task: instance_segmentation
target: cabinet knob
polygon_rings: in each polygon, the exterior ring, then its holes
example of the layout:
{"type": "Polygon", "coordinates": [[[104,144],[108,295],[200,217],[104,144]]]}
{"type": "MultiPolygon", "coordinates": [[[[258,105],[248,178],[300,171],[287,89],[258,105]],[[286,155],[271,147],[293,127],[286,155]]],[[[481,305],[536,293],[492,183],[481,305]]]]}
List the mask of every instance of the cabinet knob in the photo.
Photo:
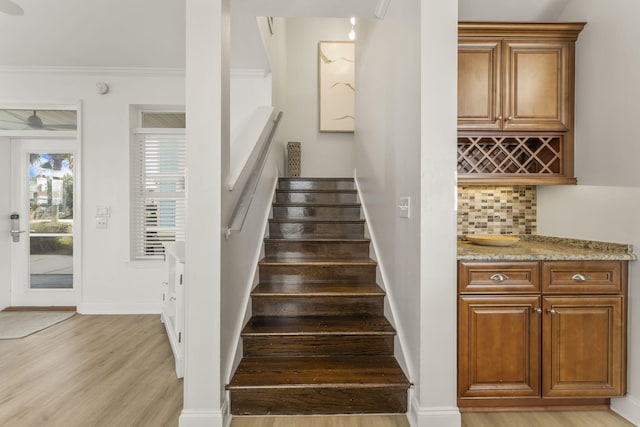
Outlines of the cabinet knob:
{"type": "Polygon", "coordinates": [[[502,115],[498,115],[500,116],[497,116],[496,120],[501,121],[503,119],[502,115]]]}
{"type": "Polygon", "coordinates": [[[534,307],[533,310],[535,313],[540,314],[542,313],[542,309],[538,307],[534,307]]]}
{"type": "Polygon", "coordinates": [[[499,274],[495,274],[490,277],[491,280],[497,282],[502,282],[508,280],[509,278],[506,274],[498,273],[499,274]]]}
{"type": "Polygon", "coordinates": [[[514,120],[513,119],[513,117],[512,116],[508,116],[507,120],[510,121],[514,120]]]}
{"type": "Polygon", "coordinates": [[[587,275],[581,273],[577,273],[572,276],[571,279],[578,282],[584,282],[588,280],[589,279],[587,275]]]}
{"type": "Polygon", "coordinates": [[[553,309],[548,309],[547,311],[548,313],[553,315],[554,314],[558,313],[552,308],[553,309]]]}

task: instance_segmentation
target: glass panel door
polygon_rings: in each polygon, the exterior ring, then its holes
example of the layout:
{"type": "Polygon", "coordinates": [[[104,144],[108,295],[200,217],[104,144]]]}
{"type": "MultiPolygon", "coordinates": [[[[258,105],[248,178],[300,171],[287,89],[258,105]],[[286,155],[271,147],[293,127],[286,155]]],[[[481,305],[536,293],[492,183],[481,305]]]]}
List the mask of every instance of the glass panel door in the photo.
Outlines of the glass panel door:
{"type": "Polygon", "coordinates": [[[68,289],[73,288],[73,172],[73,153],[51,153],[39,152],[28,152],[29,164],[28,183],[29,205],[29,288],[34,289],[68,289]]]}
{"type": "Polygon", "coordinates": [[[12,279],[11,304],[15,306],[76,306],[79,294],[80,242],[79,233],[79,219],[75,215],[78,211],[78,160],[75,140],[40,138],[35,139],[15,138],[11,142],[12,158],[12,212],[11,275],[12,279]]]}

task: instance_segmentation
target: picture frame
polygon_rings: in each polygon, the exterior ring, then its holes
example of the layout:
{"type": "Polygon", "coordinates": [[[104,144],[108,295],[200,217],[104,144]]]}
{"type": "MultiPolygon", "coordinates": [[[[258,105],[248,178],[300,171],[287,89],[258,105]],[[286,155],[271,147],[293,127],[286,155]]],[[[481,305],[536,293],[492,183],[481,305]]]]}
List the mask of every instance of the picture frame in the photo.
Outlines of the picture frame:
{"type": "Polygon", "coordinates": [[[318,46],[318,88],[319,110],[319,132],[354,132],[355,116],[355,43],[350,41],[319,41],[318,46]]]}

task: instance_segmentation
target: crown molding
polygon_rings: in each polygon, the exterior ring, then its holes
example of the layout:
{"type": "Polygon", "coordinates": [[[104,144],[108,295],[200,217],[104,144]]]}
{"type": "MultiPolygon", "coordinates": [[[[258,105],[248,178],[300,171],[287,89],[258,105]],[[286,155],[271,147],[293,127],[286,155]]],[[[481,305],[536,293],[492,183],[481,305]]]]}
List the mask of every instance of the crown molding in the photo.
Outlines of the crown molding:
{"type": "Polygon", "coordinates": [[[88,67],[52,66],[22,66],[0,65],[0,73],[23,73],[46,74],[86,74],[93,75],[97,74],[104,75],[125,75],[148,76],[169,76],[184,77],[186,71],[182,68],[165,68],[143,67],[88,67]]]}

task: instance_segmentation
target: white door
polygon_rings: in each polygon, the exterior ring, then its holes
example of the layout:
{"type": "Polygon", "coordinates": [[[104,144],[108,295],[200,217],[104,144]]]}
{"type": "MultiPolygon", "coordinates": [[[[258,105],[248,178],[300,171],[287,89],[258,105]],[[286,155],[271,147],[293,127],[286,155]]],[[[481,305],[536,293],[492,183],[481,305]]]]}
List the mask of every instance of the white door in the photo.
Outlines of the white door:
{"type": "Polygon", "coordinates": [[[77,226],[76,215],[78,207],[76,141],[50,138],[34,139],[14,138],[11,145],[12,149],[12,282],[11,302],[13,306],[77,306],[78,287],[77,260],[74,254],[79,253],[79,239],[75,230],[77,226]]]}

